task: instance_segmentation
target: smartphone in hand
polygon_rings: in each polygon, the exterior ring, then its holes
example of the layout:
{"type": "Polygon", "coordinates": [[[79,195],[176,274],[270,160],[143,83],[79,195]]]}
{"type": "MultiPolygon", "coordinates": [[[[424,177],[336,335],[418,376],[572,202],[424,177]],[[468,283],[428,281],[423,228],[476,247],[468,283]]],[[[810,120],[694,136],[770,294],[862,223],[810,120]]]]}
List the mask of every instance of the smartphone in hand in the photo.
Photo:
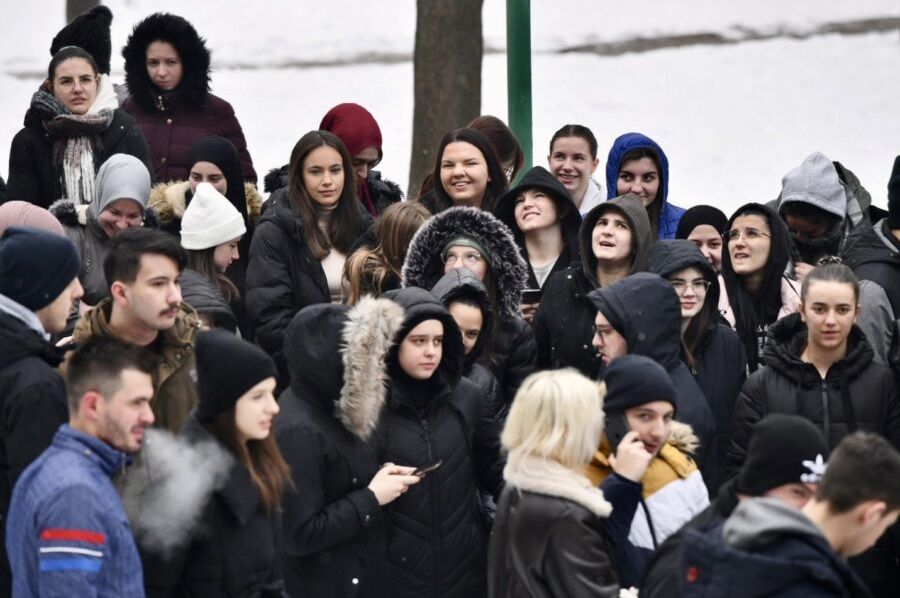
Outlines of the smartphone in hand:
{"type": "Polygon", "coordinates": [[[426,476],[427,474],[436,470],[442,465],[443,461],[439,459],[436,463],[418,468],[412,473],[413,476],[422,477],[426,476]]]}

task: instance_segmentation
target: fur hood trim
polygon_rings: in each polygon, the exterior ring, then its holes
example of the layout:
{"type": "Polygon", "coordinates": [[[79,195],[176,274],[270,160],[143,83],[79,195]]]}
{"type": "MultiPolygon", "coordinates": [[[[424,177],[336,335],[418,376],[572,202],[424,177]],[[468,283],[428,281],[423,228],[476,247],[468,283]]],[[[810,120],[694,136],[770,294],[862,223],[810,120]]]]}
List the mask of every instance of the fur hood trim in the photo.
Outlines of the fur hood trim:
{"type": "Polygon", "coordinates": [[[529,455],[517,455],[514,450],[509,456],[507,464],[504,469],[504,478],[508,486],[523,491],[564,499],[577,503],[601,518],[609,517],[612,511],[612,506],[605,498],[602,490],[593,486],[587,477],[571,470],[556,462],[529,455]]]}
{"type": "Polygon", "coordinates": [[[679,421],[672,421],[671,426],[670,437],[668,443],[682,452],[691,455],[695,453],[700,444],[699,438],[694,432],[690,425],[679,421]]]}
{"type": "Polygon", "coordinates": [[[521,294],[527,282],[527,269],[510,229],[490,213],[471,207],[452,207],[432,217],[417,231],[410,245],[402,271],[403,285],[431,289],[443,275],[444,264],[441,255],[446,242],[463,235],[476,239],[491,255],[492,265],[490,274],[496,287],[495,303],[500,316],[513,317],[518,316],[521,294]]]}
{"type": "Polygon", "coordinates": [[[392,344],[392,339],[403,324],[404,314],[402,307],[387,299],[365,296],[349,311],[342,333],[342,358],[344,373],[344,382],[336,408],[336,416],[348,430],[362,439],[367,441],[376,427],[387,396],[385,358],[392,344]]]}
{"type": "Polygon", "coordinates": [[[279,189],[288,186],[289,166],[290,165],[286,164],[278,168],[273,168],[264,176],[264,192],[269,194],[273,193],[279,189]]]}
{"type": "MultiPolygon", "coordinates": [[[[89,204],[80,205],[76,206],[71,200],[65,199],[60,199],[53,203],[49,208],[50,213],[57,218],[62,225],[66,227],[87,226],[88,222],[88,212],[89,204]]],[[[151,228],[159,228],[160,220],[158,213],[150,204],[144,211],[143,226],[151,228]]]]}
{"type": "Polygon", "coordinates": [[[204,40],[187,20],[179,16],[166,13],[156,13],[147,17],[135,26],[122,51],[125,62],[125,81],[131,96],[135,102],[145,110],[152,112],[157,110],[154,95],[155,87],[150,80],[146,67],[146,49],[154,41],[163,40],[172,44],[180,56],[183,67],[183,78],[176,90],[185,103],[194,108],[201,108],[210,94],[210,68],[211,56],[204,40]]]}
{"type": "MultiPolygon", "coordinates": [[[[148,205],[155,210],[160,222],[163,226],[169,226],[176,220],[180,221],[186,209],[186,196],[190,188],[189,181],[171,181],[166,183],[159,183],[151,189],[148,205]]],[[[264,201],[262,196],[254,184],[246,182],[244,186],[247,211],[250,227],[254,226],[258,223],[264,201]]]]}

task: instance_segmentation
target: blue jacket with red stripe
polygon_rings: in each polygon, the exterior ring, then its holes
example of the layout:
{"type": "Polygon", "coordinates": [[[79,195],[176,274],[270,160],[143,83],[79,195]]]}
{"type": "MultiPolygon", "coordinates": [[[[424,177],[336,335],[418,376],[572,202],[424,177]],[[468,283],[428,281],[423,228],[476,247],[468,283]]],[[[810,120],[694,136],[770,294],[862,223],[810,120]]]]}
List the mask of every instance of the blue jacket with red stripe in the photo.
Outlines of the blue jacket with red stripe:
{"type": "Polygon", "coordinates": [[[10,507],[6,533],[6,545],[13,575],[13,594],[15,598],[107,597],[128,598],[144,596],[141,562],[123,506],[110,477],[125,468],[127,457],[98,438],[81,433],[65,424],[59,428],[50,447],[26,469],[15,486],[10,507]]]}

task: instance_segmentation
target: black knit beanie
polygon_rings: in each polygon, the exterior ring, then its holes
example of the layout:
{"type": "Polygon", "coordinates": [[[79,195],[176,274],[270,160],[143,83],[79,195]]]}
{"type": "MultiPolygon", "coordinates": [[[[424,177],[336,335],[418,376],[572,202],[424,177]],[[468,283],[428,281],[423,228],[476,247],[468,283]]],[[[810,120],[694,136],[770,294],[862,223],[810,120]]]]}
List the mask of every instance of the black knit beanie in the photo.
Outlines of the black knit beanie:
{"type": "Polygon", "coordinates": [[[888,183],[888,209],[889,213],[888,220],[889,229],[895,230],[900,229],[900,156],[896,156],[890,179],[888,183]]]}
{"type": "Polygon", "coordinates": [[[81,261],[76,248],[72,241],[63,236],[37,229],[21,227],[9,227],[0,238],[0,293],[32,311],[37,311],[53,302],[77,276],[81,267],[81,261]]]}
{"type": "Polygon", "coordinates": [[[817,482],[822,472],[814,465],[824,461],[828,455],[828,446],[821,431],[811,422],[801,416],[777,413],[769,415],[755,425],[749,444],[746,460],[738,476],[736,488],[737,492],[751,496],[760,496],[769,490],[782,485],[792,483],[817,482]]]}
{"type": "Polygon", "coordinates": [[[728,220],[726,215],[719,209],[708,205],[698,205],[688,209],[682,216],[677,227],[675,239],[687,239],[691,232],[698,226],[703,225],[710,225],[720,233],[724,232],[728,220]]]}
{"type": "Polygon", "coordinates": [[[216,417],[234,406],[241,396],[257,384],[270,377],[277,377],[276,367],[271,358],[258,347],[224,330],[212,330],[198,334],[196,345],[196,355],[199,401],[196,411],[197,420],[203,423],[212,422],[216,417]]]}
{"type": "Polygon", "coordinates": [[[89,52],[94,59],[101,74],[110,74],[111,44],[110,26],[113,17],[112,13],[108,7],[100,5],[80,15],[58,32],[52,42],[50,49],[51,56],[55,55],[62,48],[68,46],[77,46],[89,52]]]}
{"type": "Polygon", "coordinates": [[[607,391],[603,407],[606,413],[622,413],[629,409],[654,401],[666,401],[672,404],[677,414],[677,392],[669,375],[663,367],[648,357],[631,354],[613,359],[605,370],[603,379],[607,391]]]}

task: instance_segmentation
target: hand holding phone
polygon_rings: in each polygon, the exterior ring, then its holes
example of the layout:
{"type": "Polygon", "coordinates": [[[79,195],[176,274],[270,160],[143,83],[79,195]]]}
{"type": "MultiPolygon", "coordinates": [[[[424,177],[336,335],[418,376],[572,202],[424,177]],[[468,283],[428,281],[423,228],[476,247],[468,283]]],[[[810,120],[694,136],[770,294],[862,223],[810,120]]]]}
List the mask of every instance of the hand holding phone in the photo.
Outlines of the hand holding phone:
{"type": "Polygon", "coordinates": [[[425,477],[427,474],[436,470],[442,465],[443,461],[440,460],[430,465],[424,466],[413,471],[412,475],[421,478],[425,477]]]}
{"type": "Polygon", "coordinates": [[[374,494],[379,505],[383,506],[395,500],[407,491],[408,487],[421,481],[421,477],[414,475],[413,468],[400,466],[388,462],[378,471],[367,486],[374,494]]]}
{"type": "Polygon", "coordinates": [[[653,455],[647,451],[637,432],[629,431],[619,444],[615,454],[611,454],[609,458],[610,465],[615,473],[635,483],[639,483],[653,459],[653,455]]]}

